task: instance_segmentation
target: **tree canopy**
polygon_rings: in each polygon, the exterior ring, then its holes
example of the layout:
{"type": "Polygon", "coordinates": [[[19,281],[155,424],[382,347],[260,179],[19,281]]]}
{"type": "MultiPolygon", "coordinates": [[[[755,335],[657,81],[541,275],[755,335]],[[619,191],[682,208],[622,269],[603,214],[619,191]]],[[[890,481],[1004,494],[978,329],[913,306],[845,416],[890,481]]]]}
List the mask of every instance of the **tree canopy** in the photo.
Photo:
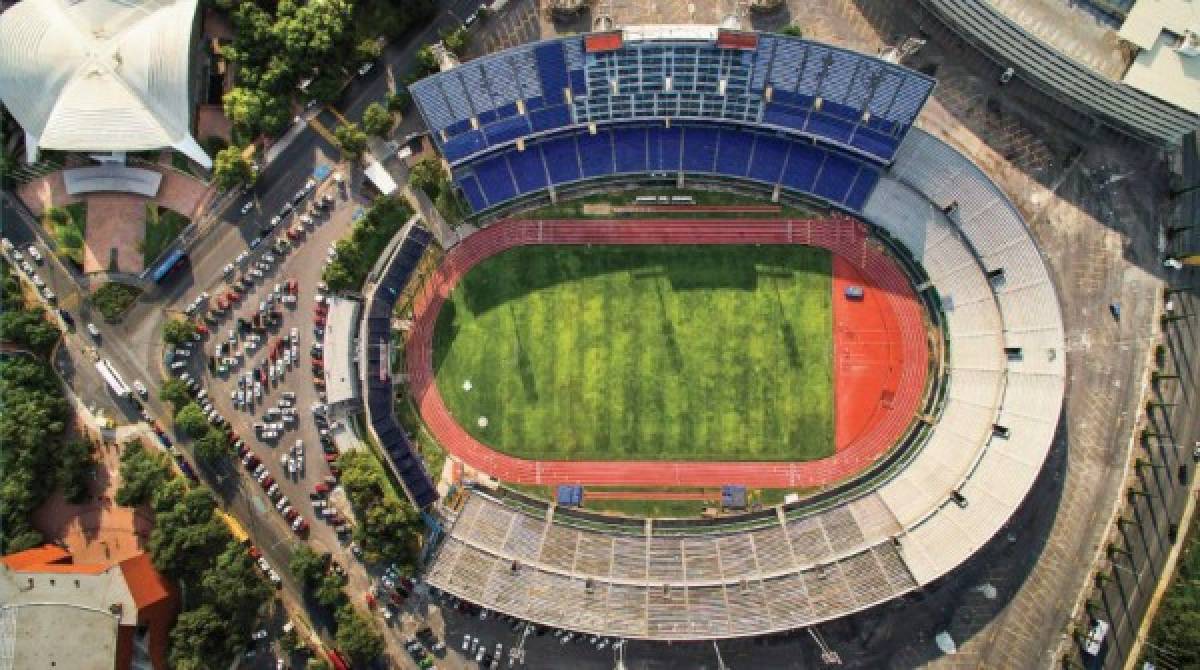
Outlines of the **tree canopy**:
{"type": "Polygon", "coordinates": [[[181,496],[177,496],[174,500],[164,499],[161,494],[155,501],[156,514],[155,527],[151,534],[148,544],[155,566],[166,574],[190,582],[198,578],[232,539],[228,529],[215,513],[216,505],[210,492],[205,489],[189,489],[181,496]]]}
{"type": "Polygon", "coordinates": [[[234,145],[220,150],[214,158],[213,175],[216,182],[219,187],[226,190],[253,183],[257,174],[252,165],[244,156],[244,151],[242,147],[234,145]]]}
{"type": "Polygon", "coordinates": [[[210,463],[215,462],[232,454],[231,447],[227,434],[215,427],[209,426],[204,434],[193,443],[198,457],[210,463]]]}
{"type": "Polygon", "coordinates": [[[335,130],[335,137],[337,141],[344,153],[351,157],[359,157],[367,147],[367,136],[356,123],[351,122],[338,125],[335,130]]]}
{"type": "Polygon", "coordinates": [[[120,459],[120,484],[114,500],[121,506],[136,506],[149,503],[162,484],[171,478],[172,474],[163,455],[147,451],[138,440],[123,444],[120,459]]]}
{"type": "Polygon", "coordinates": [[[33,512],[48,496],[56,482],[61,482],[62,438],[70,410],[53,371],[44,360],[24,356],[0,359],[0,470],[5,475],[0,478],[0,553],[9,553],[41,543],[41,535],[31,527],[30,518],[33,512]]]}
{"type": "Polygon", "coordinates": [[[189,402],[176,412],[175,419],[177,427],[191,438],[196,439],[203,437],[207,432],[210,426],[207,418],[200,406],[194,402],[189,402]]]}
{"type": "Polygon", "coordinates": [[[391,129],[394,121],[391,113],[384,106],[377,102],[374,102],[367,106],[364,112],[362,120],[362,125],[365,132],[371,135],[382,137],[386,136],[391,129]]]}
{"type": "Polygon", "coordinates": [[[163,326],[163,338],[165,342],[177,346],[181,345],[191,340],[196,331],[196,326],[192,321],[180,318],[174,318],[166,321],[163,326]]]}
{"type": "Polygon", "coordinates": [[[290,558],[288,568],[299,581],[306,586],[311,586],[317,582],[326,571],[326,559],[318,554],[306,544],[298,544],[293,550],[290,558]]]}
{"type": "Polygon", "coordinates": [[[338,609],[335,616],[337,625],[336,640],[338,649],[347,655],[353,666],[366,666],[382,653],[384,646],[383,638],[370,621],[359,614],[348,602],[338,609]]]}
{"type": "Polygon", "coordinates": [[[191,397],[188,387],[182,380],[175,378],[166,378],[162,384],[159,391],[159,398],[164,401],[172,404],[174,410],[180,409],[191,401],[191,397]]]}

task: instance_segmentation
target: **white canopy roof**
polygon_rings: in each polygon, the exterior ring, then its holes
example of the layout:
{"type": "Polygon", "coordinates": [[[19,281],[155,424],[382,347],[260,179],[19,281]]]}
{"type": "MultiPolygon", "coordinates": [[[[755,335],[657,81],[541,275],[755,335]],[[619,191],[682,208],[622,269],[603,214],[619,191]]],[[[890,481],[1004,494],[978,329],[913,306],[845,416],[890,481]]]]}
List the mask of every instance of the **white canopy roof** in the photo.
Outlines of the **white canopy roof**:
{"type": "Polygon", "coordinates": [[[212,162],[190,135],[189,56],[198,0],[24,0],[0,15],[0,98],[28,134],[31,157],[38,148],[85,151],[132,151],[174,147],[208,168],[212,162]]]}

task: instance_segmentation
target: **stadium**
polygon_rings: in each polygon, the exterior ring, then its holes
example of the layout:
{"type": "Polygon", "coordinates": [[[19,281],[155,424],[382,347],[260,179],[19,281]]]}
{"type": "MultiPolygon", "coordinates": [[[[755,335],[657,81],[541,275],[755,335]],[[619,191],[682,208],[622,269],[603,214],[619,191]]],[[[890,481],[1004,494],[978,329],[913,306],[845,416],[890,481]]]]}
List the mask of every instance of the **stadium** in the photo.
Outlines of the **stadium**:
{"type": "MultiPolygon", "coordinates": [[[[601,514],[547,501],[512,488],[471,488],[457,498],[426,575],[430,585],[464,600],[531,622],[595,635],[666,641],[751,637],[806,627],[876,606],[936,582],[967,561],[1005,525],[1028,493],[1047,458],[1063,406],[1065,369],[1063,316],[1048,269],[1019,211],[979,166],[914,123],[937,82],[888,60],[803,39],[705,26],[636,26],[515,46],[456,66],[411,85],[412,96],[477,223],[450,248],[415,294],[404,362],[414,401],[427,428],[463,465],[513,486],[740,487],[800,490],[799,499],[716,519],[647,519],[601,514]],[[709,205],[633,197],[606,216],[541,216],[627,189],[730,194],[709,205]]],[[[398,293],[415,272],[431,235],[415,227],[385,270],[368,306],[366,397],[371,427],[418,505],[438,498],[393,411],[385,343],[398,293]]]]}

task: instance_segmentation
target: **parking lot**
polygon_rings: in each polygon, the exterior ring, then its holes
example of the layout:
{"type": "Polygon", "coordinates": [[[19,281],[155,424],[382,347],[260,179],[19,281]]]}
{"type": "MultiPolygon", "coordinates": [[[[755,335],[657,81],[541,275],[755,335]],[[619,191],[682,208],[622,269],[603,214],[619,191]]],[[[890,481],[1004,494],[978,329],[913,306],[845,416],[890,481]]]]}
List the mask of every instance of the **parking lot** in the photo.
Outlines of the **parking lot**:
{"type": "Polygon", "coordinates": [[[229,259],[221,280],[179,299],[177,308],[203,319],[209,332],[196,353],[184,358],[166,357],[175,374],[185,370],[198,381],[212,407],[228,424],[228,428],[241,442],[237,459],[256,483],[246,482],[244,488],[257,515],[253,523],[286,523],[295,534],[310,539],[315,550],[330,552],[345,563],[349,547],[318,510],[324,505],[338,508],[338,517],[345,519],[344,499],[332,501],[315,491],[331,488],[332,462],[336,453],[321,413],[324,397],[314,379],[321,379],[320,277],[332,244],[348,233],[353,218],[363,205],[350,196],[346,186],[333,177],[298,199],[288,213],[266,212],[259,219],[265,235],[229,259]]]}

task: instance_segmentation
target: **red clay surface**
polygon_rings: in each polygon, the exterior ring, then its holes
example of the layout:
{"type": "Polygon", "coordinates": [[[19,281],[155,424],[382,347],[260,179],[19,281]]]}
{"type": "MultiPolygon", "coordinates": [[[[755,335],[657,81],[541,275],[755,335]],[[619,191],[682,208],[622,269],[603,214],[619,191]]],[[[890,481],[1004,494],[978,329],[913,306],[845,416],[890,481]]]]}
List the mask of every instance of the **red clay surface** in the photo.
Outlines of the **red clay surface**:
{"type": "Polygon", "coordinates": [[[452,249],[415,298],[413,327],[409,334],[407,366],[416,404],[430,431],[448,451],[471,467],[508,482],[543,485],[560,484],[648,486],[716,486],[733,483],[759,488],[815,487],[829,484],[857,474],[881,457],[898,441],[916,414],[923,396],[929,355],[922,310],[906,278],[885,253],[868,240],[865,225],[847,218],[816,220],[621,220],[503,221],[474,234],[452,249]],[[547,461],[519,459],[496,451],[472,437],[452,417],[438,391],[432,369],[432,338],[439,310],[460,279],[480,261],[515,246],[541,244],[800,244],[825,248],[834,254],[835,440],[835,455],[821,460],[802,462],[547,461]],[[866,287],[865,300],[849,302],[842,290],[852,283],[866,287]]]}

